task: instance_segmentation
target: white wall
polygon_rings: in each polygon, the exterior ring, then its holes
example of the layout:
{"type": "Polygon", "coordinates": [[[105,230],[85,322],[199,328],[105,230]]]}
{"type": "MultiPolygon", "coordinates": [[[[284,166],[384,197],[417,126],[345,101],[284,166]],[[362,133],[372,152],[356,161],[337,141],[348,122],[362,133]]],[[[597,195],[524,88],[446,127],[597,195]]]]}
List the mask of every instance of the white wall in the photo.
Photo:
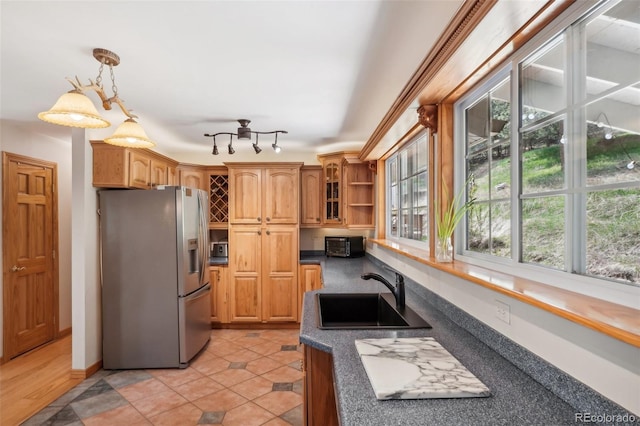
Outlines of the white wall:
{"type": "Polygon", "coordinates": [[[72,241],[72,302],[73,306],[72,317],[73,330],[72,349],[72,370],[86,370],[102,359],[102,349],[101,298],[98,253],[98,236],[97,193],[92,184],[92,150],[84,129],[73,129],[72,134],[72,194],[73,220],[71,233],[72,241]]]}
{"type": "MultiPolygon", "coordinates": [[[[65,140],[56,139],[46,135],[29,132],[19,124],[1,120],[0,125],[0,150],[57,163],[58,187],[59,251],[59,330],[64,330],[71,327],[71,167],[71,131],[69,131],[69,139],[65,140]]],[[[3,319],[2,310],[2,303],[0,303],[0,342],[2,342],[3,319]]],[[[2,219],[2,200],[0,200],[0,222],[2,219]]],[[[0,296],[2,293],[2,279],[0,275],[0,296]]],[[[1,234],[0,236],[0,259],[2,254],[1,234]]],[[[2,347],[0,343],[0,357],[2,354],[2,347]]]]}
{"type": "Polygon", "coordinates": [[[583,383],[635,414],[640,414],[640,349],[530,305],[412,260],[369,243],[366,250],[372,255],[443,298],[583,383]],[[510,305],[510,324],[500,321],[496,316],[496,301],[510,305]]]}

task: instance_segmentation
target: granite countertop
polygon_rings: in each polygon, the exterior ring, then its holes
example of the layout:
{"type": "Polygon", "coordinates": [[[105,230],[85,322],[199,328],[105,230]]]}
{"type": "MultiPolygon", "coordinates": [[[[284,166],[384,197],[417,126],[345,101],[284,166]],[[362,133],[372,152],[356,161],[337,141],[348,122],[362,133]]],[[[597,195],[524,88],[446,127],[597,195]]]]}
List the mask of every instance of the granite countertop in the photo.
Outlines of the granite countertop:
{"type": "Polygon", "coordinates": [[[389,330],[322,330],[317,327],[318,323],[315,292],[389,292],[380,282],[360,280],[360,274],[367,272],[377,272],[393,282],[393,273],[380,268],[367,257],[355,259],[327,258],[322,259],[324,289],[305,293],[301,326],[300,343],[333,354],[334,374],[338,412],[341,424],[350,426],[367,425],[484,425],[488,424],[497,425],[552,425],[575,424],[575,409],[534,380],[466,331],[458,326],[407,287],[407,304],[431,324],[433,329],[389,330]],[[483,398],[431,399],[403,399],[381,400],[377,399],[355,345],[356,339],[387,338],[407,338],[411,337],[432,337],[483,383],[488,387],[491,395],[483,398]]]}

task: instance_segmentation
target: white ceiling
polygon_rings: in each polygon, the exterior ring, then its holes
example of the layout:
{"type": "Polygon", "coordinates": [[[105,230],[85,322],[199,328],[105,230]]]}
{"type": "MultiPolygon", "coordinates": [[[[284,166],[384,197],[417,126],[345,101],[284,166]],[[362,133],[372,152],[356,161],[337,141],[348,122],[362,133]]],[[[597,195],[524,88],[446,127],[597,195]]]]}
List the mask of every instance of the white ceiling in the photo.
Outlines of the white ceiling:
{"type": "MultiPolygon", "coordinates": [[[[92,56],[93,47],[106,48],[118,54],[122,61],[114,70],[118,92],[128,108],[133,109],[150,138],[157,142],[155,150],[182,161],[216,165],[223,161],[248,161],[238,154],[251,154],[250,158],[260,161],[247,142],[235,145],[237,154],[230,158],[223,148],[217,158],[211,155],[212,140],[203,134],[237,130],[239,118],[250,118],[252,130],[267,131],[282,129],[290,132],[277,140],[285,152],[321,152],[362,147],[461,4],[463,0],[257,1],[1,1],[0,6],[1,32],[0,119],[32,127],[36,132],[69,139],[70,129],[40,122],[36,113],[49,109],[60,95],[72,87],[64,78],[78,76],[84,84],[97,76],[99,64],[92,56]]],[[[113,123],[110,129],[89,131],[90,138],[101,138],[111,134],[124,117],[117,107],[103,115],[113,123]]],[[[112,91],[107,68],[102,79],[108,96],[112,91]]],[[[88,94],[102,113],[95,92],[88,94]]],[[[269,146],[273,141],[265,136],[260,145],[269,146]]]]}

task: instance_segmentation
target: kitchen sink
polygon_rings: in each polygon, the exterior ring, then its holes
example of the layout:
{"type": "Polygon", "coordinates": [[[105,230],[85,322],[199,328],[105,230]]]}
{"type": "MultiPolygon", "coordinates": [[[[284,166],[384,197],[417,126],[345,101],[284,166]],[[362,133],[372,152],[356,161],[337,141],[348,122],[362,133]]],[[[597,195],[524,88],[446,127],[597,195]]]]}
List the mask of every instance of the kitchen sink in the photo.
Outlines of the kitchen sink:
{"type": "Polygon", "coordinates": [[[395,300],[392,294],[386,293],[317,293],[317,299],[320,329],[395,329],[432,328],[429,324],[410,308],[406,307],[399,309],[395,307],[395,300]]]}

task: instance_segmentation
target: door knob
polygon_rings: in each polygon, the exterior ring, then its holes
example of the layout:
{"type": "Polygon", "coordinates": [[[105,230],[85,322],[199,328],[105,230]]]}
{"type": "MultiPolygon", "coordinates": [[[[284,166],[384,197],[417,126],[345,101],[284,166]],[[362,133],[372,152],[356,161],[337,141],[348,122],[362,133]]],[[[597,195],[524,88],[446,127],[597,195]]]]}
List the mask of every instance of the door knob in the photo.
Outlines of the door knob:
{"type": "Polygon", "coordinates": [[[27,268],[23,266],[24,267],[18,267],[17,265],[13,265],[11,269],[12,272],[22,271],[23,270],[27,268]]]}

